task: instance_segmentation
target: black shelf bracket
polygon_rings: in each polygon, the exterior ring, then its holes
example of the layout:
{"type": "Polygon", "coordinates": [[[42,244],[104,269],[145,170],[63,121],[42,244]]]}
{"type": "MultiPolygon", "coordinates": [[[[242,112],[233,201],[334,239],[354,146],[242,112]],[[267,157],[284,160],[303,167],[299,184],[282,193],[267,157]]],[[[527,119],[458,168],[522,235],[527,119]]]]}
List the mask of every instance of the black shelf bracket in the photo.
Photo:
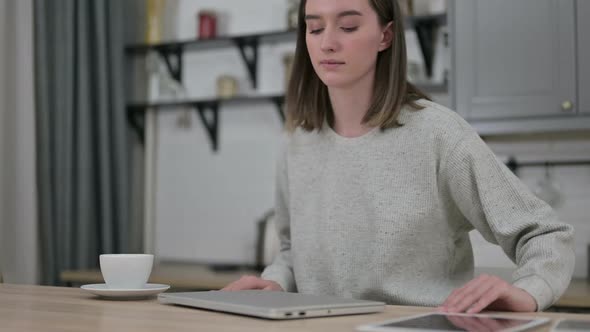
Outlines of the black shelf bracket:
{"type": "Polygon", "coordinates": [[[248,37],[238,37],[233,39],[238,47],[243,60],[246,65],[254,90],[257,88],[257,78],[258,56],[259,36],[250,36],[248,37]]]}
{"type": "Polygon", "coordinates": [[[409,24],[416,32],[418,38],[420,49],[421,49],[425,64],[427,77],[432,77],[432,71],[434,55],[434,45],[437,29],[441,26],[446,24],[446,15],[442,14],[441,15],[423,16],[417,16],[409,18],[409,24]]]}
{"type": "Polygon", "coordinates": [[[145,140],[145,114],[142,109],[130,108],[127,113],[128,122],[136,133],[141,144],[144,144],[145,140]]]}
{"type": "Polygon", "coordinates": [[[515,175],[517,175],[517,171],[519,167],[519,165],[515,157],[511,156],[505,164],[515,175]]]}
{"type": "Polygon", "coordinates": [[[134,103],[128,104],[126,108],[127,114],[127,119],[131,127],[136,133],[141,143],[144,143],[145,133],[145,119],[146,113],[150,110],[159,112],[176,111],[180,108],[192,108],[197,112],[202,123],[211,142],[212,149],[215,153],[219,147],[220,106],[225,103],[229,104],[238,105],[242,103],[251,102],[271,101],[275,105],[279,116],[284,123],[285,118],[283,110],[285,98],[284,95],[268,95],[266,96],[240,96],[232,98],[199,99],[149,103],[134,103]]]}
{"type": "Polygon", "coordinates": [[[286,119],[285,117],[284,106],[284,102],[285,98],[281,96],[276,96],[278,97],[274,97],[270,98],[273,103],[275,104],[277,112],[281,120],[281,124],[282,122],[284,124],[286,119]]]}
{"type": "Polygon", "coordinates": [[[194,104],[195,109],[196,109],[202,123],[206,130],[211,141],[213,151],[216,152],[218,151],[219,117],[219,102],[215,101],[208,102],[198,102],[194,104]],[[205,113],[208,111],[212,114],[211,119],[208,119],[205,113]]]}
{"type": "Polygon", "coordinates": [[[172,78],[176,80],[177,82],[182,83],[183,58],[183,49],[182,45],[178,45],[172,48],[160,49],[157,50],[164,59],[168,70],[172,78]]]}
{"type": "Polygon", "coordinates": [[[433,62],[434,56],[434,41],[436,29],[438,26],[432,22],[424,22],[420,23],[416,23],[414,28],[417,34],[418,39],[425,63],[427,77],[432,77],[433,62]]]}

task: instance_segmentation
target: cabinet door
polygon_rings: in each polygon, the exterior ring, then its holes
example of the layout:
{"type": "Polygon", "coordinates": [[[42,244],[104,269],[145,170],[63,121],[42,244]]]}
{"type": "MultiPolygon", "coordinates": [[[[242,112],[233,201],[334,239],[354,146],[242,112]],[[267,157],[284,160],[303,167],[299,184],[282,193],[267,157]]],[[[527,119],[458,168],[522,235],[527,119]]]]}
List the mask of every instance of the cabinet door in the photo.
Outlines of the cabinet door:
{"type": "Polygon", "coordinates": [[[579,69],[578,72],[578,96],[579,112],[586,114],[590,114],[590,32],[590,1],[586,0],[577,0],[577,18],[578,28],[577,32],[578,62],[579,69]]]}
{"type": "Polygon", "coordinates": [[[575,73],[575,0],[457,0],[451,6],[451,21],[453,37],[453,63],[456,82],[454,86],[454,100],[457,111],[470,121],[559,116],[575,115],[576,90],[575,73]],[[574,106],[565,112],[562,108],[562,104],[569,100],[574,106]]]}

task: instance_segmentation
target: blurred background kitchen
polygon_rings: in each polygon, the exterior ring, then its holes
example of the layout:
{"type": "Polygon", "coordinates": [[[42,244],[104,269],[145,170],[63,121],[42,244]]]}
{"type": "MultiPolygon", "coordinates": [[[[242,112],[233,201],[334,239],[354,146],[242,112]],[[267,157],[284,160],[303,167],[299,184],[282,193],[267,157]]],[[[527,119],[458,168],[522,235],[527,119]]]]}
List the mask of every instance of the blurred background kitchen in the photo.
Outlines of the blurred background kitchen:
{"type": "MultiPolygon", "coordinates": [[[[299,1],[277,0],[0,0],[0,255],[0,281],[11,283],[70,285],[103,281],[97,269],[99,253],[154,252],[158,262],[151,279],[182,289],[216,289],[245,272],[255,272],[270,261],[277,248],[272,221],[275,163],[282,133],[284,90],[295,44],[296,9],[299,1]]],[[[589,299],[590,195],[590,34],[590,0],[399,0],[405,12],[409,78],[440,103],[455,110],[469,121],[497,154],[537,195],[553,206],[562,220],[575,226],[576,250],[575,284],[570,292],[589,299]]],[[[472,232],[477,271],[492,271],[509,279],[513,264],[502,251],[472,232]]],[[[562,300],[561,310],[588,310],[590,303],[562,300]]]]}

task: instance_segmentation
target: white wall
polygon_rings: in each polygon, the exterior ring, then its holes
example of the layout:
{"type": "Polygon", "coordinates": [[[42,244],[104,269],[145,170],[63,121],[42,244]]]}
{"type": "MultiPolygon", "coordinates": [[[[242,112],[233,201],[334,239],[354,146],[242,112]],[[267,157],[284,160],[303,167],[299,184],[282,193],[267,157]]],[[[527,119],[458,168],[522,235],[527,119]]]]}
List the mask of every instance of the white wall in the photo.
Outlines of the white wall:
{"type": "Polygon", "coordinates": [[[35,166],[35,138],[33,72],[33,9],[31,0],[18,1],[0,0],[0,43],[3,47],[0,57],[0,152],[2,159],[0,166],[0,266],[5,282],[18,283],[38,283],[38,261],[35,166]]]}
{"type": "MultiPolygon", "coordinates": [[[[195,112],[191,112],[193,126],[189,129],[179,128],[176,123],[178,114],[168,113],[159,115],[156,174],[155,251],[160,259],[221,263],[254,263],[256,222],[274,203],[274,171],[282,127],[274,106],[264,102],[246,106],[223,107],[220,116],[219,153],[212,153],[209,140],[195,112]]],[[[237,48],[220,49],[186,54],[183,81],[190,97],[198,98],[215,96],[216,77],[223,74],[234,75],[239,80],[239,94],[265,94],[282,93],[284,80],[283,55],[294,50],[294,41],[274,44],[265,44],[260,48],[259,69],[259,88],[253,90],[237,48]]],[[[190,39],[196,36],[196,15],[200,9],[212,9],[220,14],[220,34],[235,35],[286,29],[288,1],[266,0],[231,1],[208,0],[178,0],[172,5],[176,18],[171,26],[165,26],[163,39],[190,39]]],[[[409,57],[420,61],[415,33],[408,32],[409,57]]]]}
{"type": "MultiPolygon", "coordinates": [[[[282,125],[273,105],[265,101],[248,106],[223,107],[220,114],[219,149],[218,153],[212,153],[209,139],[195,112],[191,112],[193,126],[188,129],[177,127],[177,114],[168,113],[159,116],[157,178],[155,251],[161,259],[185,260],[214,263],[253,263],[255,255],[255,221],[273,206],[274,169],[282,125]]],[[[265,45],[260,49],[259,75],[259,87],[256,91],[252,88],[237,48],[231,48],[186,54],[183,80],[190,96],[194,98],[215,97],[216,77],[225,73],[238,77],[240,94],[268,94],[281,92],[283,79],[282,55],[293,46],[288,43],[265,45]]],[[[174,39],[196,38],[196,14],[201,8],[213,9],[220,13],[220,33],[233,35],[281,29],[285,28],[284,15],[287,2],[272,0],[227,1],[209,0],[193,1],[177,1],[175,33],[174,39]]]]}

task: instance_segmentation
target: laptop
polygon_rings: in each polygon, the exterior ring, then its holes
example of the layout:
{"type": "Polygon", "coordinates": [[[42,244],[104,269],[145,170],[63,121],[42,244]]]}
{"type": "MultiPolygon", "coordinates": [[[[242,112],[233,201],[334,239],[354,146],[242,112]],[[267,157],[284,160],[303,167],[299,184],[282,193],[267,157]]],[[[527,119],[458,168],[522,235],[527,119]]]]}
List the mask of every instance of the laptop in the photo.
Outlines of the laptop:
{"type": "Polygon", "coordinates": [[[160,303],[186,306],[270,319],[290,319],[370,313],[383,311],[386,304],[382,302],[350,299],[328,296],[321,296],[277,291],[245,290],[243,291],[212,291],[169,293],[159,294],[158,299],[160,303]]]}

